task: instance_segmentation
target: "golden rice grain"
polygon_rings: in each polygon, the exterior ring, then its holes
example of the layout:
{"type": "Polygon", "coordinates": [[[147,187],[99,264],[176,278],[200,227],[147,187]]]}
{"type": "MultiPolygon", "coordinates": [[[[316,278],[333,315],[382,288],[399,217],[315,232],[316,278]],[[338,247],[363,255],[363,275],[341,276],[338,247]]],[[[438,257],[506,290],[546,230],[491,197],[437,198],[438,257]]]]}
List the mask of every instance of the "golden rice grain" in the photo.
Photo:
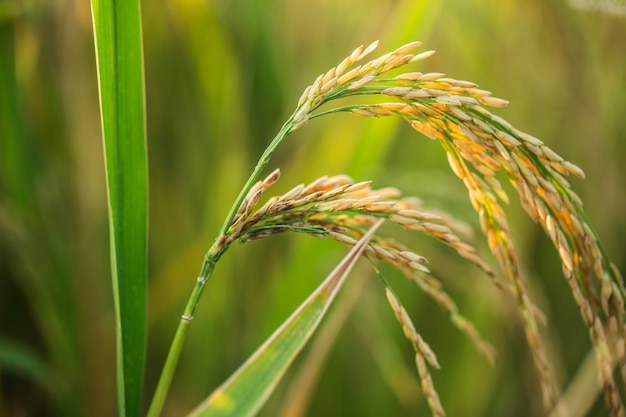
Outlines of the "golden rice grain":
{"type": "Polygon", "coordinates": [[[353,69],[339,77],[337,81],[337,85],[341,85],[357,77],[363,68],[360,66],[358,66],[353,69]]]}
{"type": "Polygon", "coordinates": [[[372,75],[370,75],[362,78],[357,81],[354,82],[347,87],[347,90],[355,90],[361,88],[368,83],[375,79],[376,77],[372,75]]]}
{"type": "Polygon", "coordinates": [[[372,52],[377,48],[379,44],[379,43],[378,39],[369,45],[361,52],[360,53],[356,59],[356,61],[361,60],[371,53],[372,52]]]}
{"type": "Polygon", "coordinates": [[[482,96],[480,100],[482,103],[491,107],[495,107],[499,108],[506,107],[509,103],[509,101],[502,99],[489,96],[482,96]]]}
{"type": "Polygon", "coordinates": [[[436,80],[440,78],[445,76],[445,74],[443,73],[431,72],[433,73],[426,73],[422,75],[418,80],[424,82],[436,80]]]}

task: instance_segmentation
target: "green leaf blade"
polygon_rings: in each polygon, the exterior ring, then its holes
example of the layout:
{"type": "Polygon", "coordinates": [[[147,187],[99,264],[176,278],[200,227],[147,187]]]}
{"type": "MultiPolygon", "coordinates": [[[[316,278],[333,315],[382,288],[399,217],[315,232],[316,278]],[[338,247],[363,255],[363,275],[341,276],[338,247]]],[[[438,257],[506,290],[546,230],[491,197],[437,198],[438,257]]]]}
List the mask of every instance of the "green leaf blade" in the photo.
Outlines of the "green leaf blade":
{"type": "Polygon", "coordinates": [[[109,210],[112,276],[116,314],[118,393],[120,416],[136,416],[140,414],[146,344],[147,223],[148,214],[147,155],[145,120],[145,102],[140,6],[138,1],[114,1],[92,0],[92,4],[106,169],[109,210]]]}
{"type": "Polygon", "coordinates": [[[326,313],[346,278],[382,221],[382,219],[369,230],[328,277],[324,281],[250,358],[223,384],[215,391],[190,414],[191,417],[247,417],[254,416],[265,402],[296,356],[306,344],[326,313]]]}

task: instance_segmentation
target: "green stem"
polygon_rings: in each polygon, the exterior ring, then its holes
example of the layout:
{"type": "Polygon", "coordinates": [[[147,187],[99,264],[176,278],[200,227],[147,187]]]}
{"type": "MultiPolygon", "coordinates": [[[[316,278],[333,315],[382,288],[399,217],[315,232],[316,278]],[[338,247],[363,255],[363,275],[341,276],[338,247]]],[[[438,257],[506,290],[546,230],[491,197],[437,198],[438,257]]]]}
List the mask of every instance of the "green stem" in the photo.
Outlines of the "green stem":
{"type": "MultiPolygon", "coordinates": [[[[249,178],[240,192],[229,212],[223,224],[218,236],[226,236],[228,229],[231,225],[234,218],[240,206],[250,190],[259,177],[261,173],[268,163],[279,144],[280,145],[290,132],[294,124],[294,115],[292,115],[283,125],[278,133],[265,150],[249,178]]],[[[213,250],[217,249],[214,244],[213,250]]],[[[209,251],[209,255],[213,252],[209,251]]]]}
{"type": "Polygon", "coordinates": [[[200,297],[205,286],[212,274],[216,263],[228,247],[224,238],[226,236],[239,207],[269,161],[279,144],[285,139],[292,129],[294,124],[294,116],[292,115],[283,126],[261,156],[255,168],[242,189],[230,210],[215,242],[209,250],[206,256],[196,283],[188,301],[178,326],[167,357],[146,417],[158,417],[161,412],[175,372],[182,350],[183,345],[200,297]]]}
{"type": "Polygon", "coordinates": [[[208,280],[212,274],[216,262],[218,258],[212,258],[206,257],[196,283],[191,294],[181,318],[169,351],[151,403],[146,417],[158,417],[161,412],[168,392],[181,354],[183,345],[200,297],[208,280]]]}

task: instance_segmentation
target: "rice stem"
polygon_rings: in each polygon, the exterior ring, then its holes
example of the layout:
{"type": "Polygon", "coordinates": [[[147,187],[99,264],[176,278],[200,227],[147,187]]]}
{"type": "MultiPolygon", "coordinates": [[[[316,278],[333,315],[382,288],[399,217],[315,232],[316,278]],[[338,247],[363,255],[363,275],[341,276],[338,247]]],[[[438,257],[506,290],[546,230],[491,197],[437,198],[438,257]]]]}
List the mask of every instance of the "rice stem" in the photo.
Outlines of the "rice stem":
{"type": "Polygon", "coordinates": [[[188,331],[200,298],[207,283],[213,272],[216,263],[229,246],[226,236],[239,208],[244,201],[246,196],[261,174],[263,170],[267,165],[276,149],[286,138],[293,128],[295,112],[283,125],[278,133],[265,150],[254,169],[232,206],[224,222],[217,238],[206,255],[195,285],[191,293],[177,328],[154,394],[146,417],[157,417],[161,414],[176,368],[178,364],[188,331]]]}

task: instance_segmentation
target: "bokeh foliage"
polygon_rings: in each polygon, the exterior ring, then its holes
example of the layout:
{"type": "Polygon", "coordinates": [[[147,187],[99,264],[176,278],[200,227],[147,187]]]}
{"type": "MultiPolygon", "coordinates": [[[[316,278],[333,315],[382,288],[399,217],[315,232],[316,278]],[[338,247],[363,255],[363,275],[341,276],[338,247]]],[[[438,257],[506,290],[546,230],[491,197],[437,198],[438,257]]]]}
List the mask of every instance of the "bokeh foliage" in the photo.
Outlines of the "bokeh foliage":
{"type": "MultiPolygon", "coordinates": [[[[626,17],[573,8],[567,1],[486,0],[339,2],[169,0],[143,3],[150,180],[150,287],[146,399],[152,391],[177,322],[204,255],[233,200],[261,152],[294,107],[302,89],[358,45],[380,38],[385,51],[415,39],[439,53],[416,66],[416,70],[444,72],[452,77],[474,81],[512,104],[498,113],[584,169],[588,180],[572,182],[601,238],[621,271],[626,271],[625,235],[626,131],[626,17]]],[[[0,7],[0,345],[0,382],[0,414],[109,416],[115,413],[113,308],[111,298],[105,185],[91,19],[88,1],[69,0],[53,2],[4,0],[0,7]]],[[[164,414],[184,415],[231,373],[318,284],[345,252],[338,244],[303,236],[286,235],[234,247],[221,261],[199,307],[164,414]]],[[[332,315],[260,414],[279,416],[290,399],[310,395],[307,415],[375,416],[429,413],[418,388],[411,351],[386,304],[382,285],[363,264],[363,276],[353,276],[332,315]],[[305,374],[313,378],[310,392],[298,383],[305,374]]],[[[397,273],[386,271],[421,332],[438,354],[442,369],[433,376],[449,415],[537,415],[542,407],[537,381],[516,309],[479,272],[453,256],[447,248],[397,231],[399,236],[430,259],[430,266],[500,354],[496,368],[485,363],[439,309],[397,273]]],[[[349,173],[356,181],[372,179],[376,187],[397,186],[407,195],[418,195],[429,208],[442,207],[479,228],[462,184],[453,175],[439,146],[394,120],[369,120],[340,115],[313,121],[290,137],[271,164],[283,173],[276,193],[326,174],[349,173]]],[[[533,288],[551,324],[545,331],[558,377],[566,389],[591,349],[587,334],[561,274],[557,255],[539,227],[532,224],[514,203],[510,208],[512,228],[533,288]]],[[[600,398],[588,415],[606,415],[600,398]]],[[[474,239],[488,253],[479,232],[474,239]]]]}

